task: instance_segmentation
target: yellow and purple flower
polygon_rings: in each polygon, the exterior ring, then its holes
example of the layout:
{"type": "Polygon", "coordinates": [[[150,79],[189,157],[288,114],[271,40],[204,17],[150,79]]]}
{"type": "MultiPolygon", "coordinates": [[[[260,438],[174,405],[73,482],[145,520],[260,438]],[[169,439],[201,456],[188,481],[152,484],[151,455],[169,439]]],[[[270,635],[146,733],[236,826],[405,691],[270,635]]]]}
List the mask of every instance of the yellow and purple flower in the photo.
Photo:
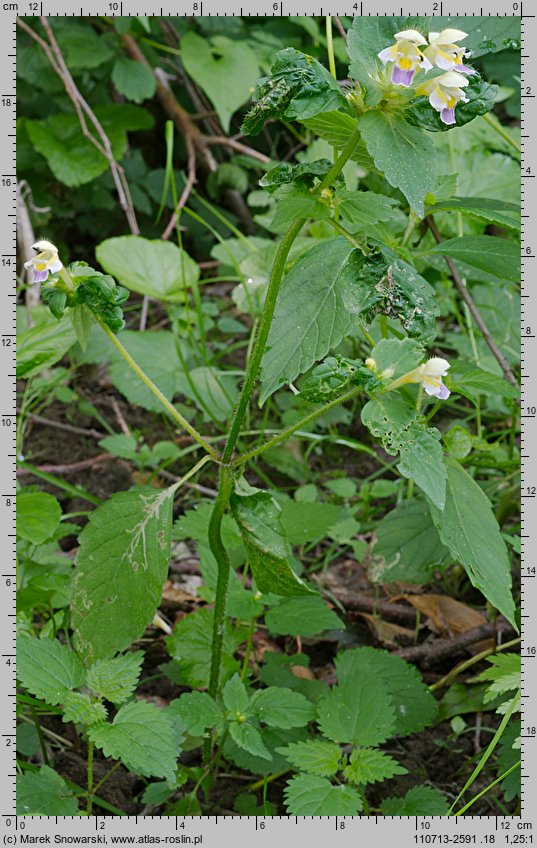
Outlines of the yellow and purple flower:
{"type": "Polygon", "coordinates": [[[469,57],[472,54],[463,47],[458,46],[457,43],[467,37],[467,33],[456,29],[446,29],[439,33],[435,32],[429,32],[429,45],[423,53],[432,64],[441,69],[447,71],[456,71],[463,74],[471,75],[476,74],[474,70],[464,64],[465,57],[469,57]]]}
{"type": "Polygon", "coordinates": [[[394,62],[391,79],[393,84],[407,87],[411,85],[416,70],[421,69],[427,71],[433,67],[426,55],[419,48],[427,43],[426,39],[418,32],[414,30],[406,30],[395,34],[396,43],[392,46],[384,49],[378,55],[384,65],[394,62]]]}
{"type": "Polygon", "coordinates": [[[445,359],[438,357],[433,357],[426,362],[409,372],[403,375],[385,388],[390,391],[403,385],[411,383],[421,383],[427,395],[437,397],[442,400],[446,400],[450,395],[449,389],[443,384],[442,379],[446,375],[450,365],[445,359]]]}
{"type": "Polygon", "coordinates": [[[40,240],[32,246],[34,250],[38,251],[37,255],[31,258],[24,266],[26,269],[31,268],[33,272],[32,283],[40,283],[45,282],[50,274],[54,274],[62,270],[63,266],[58,256],[58,250],[52,243],[45,240],[40,240]]]}
{"type": "Polygon", "coordinates": [[[416,88],[416,94],[427,96],[431,105],[440,115],[442,122],[447,125],[455,125],[455,108],[458,102],[467,103],[468,99],[463,90],[469,83],[467,77],[455,71],[449,71],[423,83],[416,88]]]}

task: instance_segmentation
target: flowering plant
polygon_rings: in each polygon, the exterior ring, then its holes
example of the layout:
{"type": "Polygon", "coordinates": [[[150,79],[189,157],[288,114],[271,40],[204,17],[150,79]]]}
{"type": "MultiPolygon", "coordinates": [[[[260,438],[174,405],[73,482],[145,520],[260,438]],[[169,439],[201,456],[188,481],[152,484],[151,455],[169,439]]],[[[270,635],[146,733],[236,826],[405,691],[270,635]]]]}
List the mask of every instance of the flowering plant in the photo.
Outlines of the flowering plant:
{"type": "MultiPolygon", "coordinates": [[[[72,23],[44,25],[56,58],[64,45],[74,72],[63,79],[68,94],[87,85],[66,116],[63,88],[45,118],[41,101],[20,128],[61,184],[48,189],[49,218],[38,222],[53,241],[28,239],[23,261],[28,305],[18,345],[20,378],[26,380],[17,435],[22,472],[74,502],[64,512],[51,492],[24,485],[17,496],[20,564],[18,679],[22,687],[21,714],[43,739],[35,708],[56,721],[50,739],[58,745],[60,716],[87,757],[87,786],[79,791],[63,780],[42,742],[43,765],[31,762],[19,779],[21,813],[73,815],[82,796],[88,815],[101,802],[100,789],[123,763],[140,790],[131,809],[185,816],[232,808],[247,815],[439,815],[464,811],[486,793],[463,801],[413,774],[404,746],[439,721],[449,740],[466,733],[457,689],[446,688],[483,654],[449,665],[468,630],[479,640],[511,634],[514,646],[519,620],[511,573],[517,528],[513,491],[517,470],[517,352],[513,339],[520,254],[516,133],[505,119],[493,55],[505,48],[505,20],[400,17],[330,19],[283,23],[189,19],[177,30],[146,18],[99,20],[92,49],[75,51],[72,23]],[[32,427],[56,425],[61,435],[100,445],[88,459],[58,466],[33,464],[32,427]],[[88,214],[90,192],[71,192],[69,217],[58,199],[86,179],[104,209],[88,214]],[[131,104],[101,104],[112,43],[116,45],[109,85],[131,104]],[[442,641],[441,672],[426,683],[412,663],[427,665],[442,641]],[[111,464],[124,476],[103,493],[100,468],[111,464]],[[114,189],[130,226],[106,217],[114,189]],[[159,630],[157,673],[149,669],[154,630],[159,630]],[[189,81],[177,102],[170,70],[189,81]],[[58,423],[43,414],[63,402],[67,411],[58,423]],[[90,124],[100,135],[88,154],[90,124]],[[375,786],[395,780],[394,796],[375,786]],[[235,779],[250,787],[234,799],[235,779]],[[125,126],[141,134],[126,145],[125,126]],[[151,112],[138,104],[155,97],[151,112]],[[38,291],[44,306],[29,305],[38,291]]],[[[493,738],[476,767],[473,747],[464,764],[471,784],[487,763],[498,771],[490,790],[516,773],[517,659],[498,652],[486,697],[471,700],[493,738]],[[505,695],[495,726],[486,724],[493,691],[505,695]]],[[[32,175],[38,201],[45,178],[32,175]]],[[[516,794],[509,782],[503,804],[516,794]]]]}

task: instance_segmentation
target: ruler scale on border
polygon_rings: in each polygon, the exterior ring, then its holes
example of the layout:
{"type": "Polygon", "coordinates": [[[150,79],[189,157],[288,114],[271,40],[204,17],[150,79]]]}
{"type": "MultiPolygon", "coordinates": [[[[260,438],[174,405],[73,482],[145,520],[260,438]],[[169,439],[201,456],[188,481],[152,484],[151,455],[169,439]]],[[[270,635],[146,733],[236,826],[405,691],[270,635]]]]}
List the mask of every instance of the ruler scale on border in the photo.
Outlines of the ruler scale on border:
{"type": "Polygon", "coordinates": [[[106,845],[118,841],[151,844],[231,845],[272,844],[277,839],[289,842],[298,838],[322,845],[330,837],[343,846],[380,839],[402,845],[457,843],[503,846],[533,844],[537,839],[533,832],[531,796],[537,789],[537,621],[534,611],[537,595],[537,507],[537,297],[530,287],[537,257],[537,232],[534,223],[537,212],[537,112],[533,100],[537,94],[537,60],[532,50],[537,41],[537,23],[531,3],[490,0],[485,8],[476,3],[448,2],[414,2],[411,8],[380,8],[372,2],[339,1],[336,8],[325,5],[314,8],[306,0],[228,2],[223,13],[221,0],[194,0],[168,7],[136,0],[93,0],[77,9],[62,0],[33,1],[0,3],[0,40],[2,69],[0,143],[0,216],[2,223],[1,266],[0,373],[1,406],[0,419],[0,532],[4,540],[1,579],[0,609],[2,686],[0,696],[1,735],[3,754],[0,770],[0,826],[5,844],[41,842],[58,844],[83,841],[106,845]],[[353,817],[155,817],[24,818],[14,816],[16,763],[15,662],[15,563],[16,412],[15,355],[17,189],[15,147],[16,89],[16,16],[137,16],[280,16],[327,14],[353,16],[416,15],[513,16],[522,18],[522,159],[521,168],[522,224],[521,272],[522,288],[521,334],[522,360],[522,594],[523,679],[522,734],[523,784],[521,817],[486,816],[397,818],[353,817]]]}

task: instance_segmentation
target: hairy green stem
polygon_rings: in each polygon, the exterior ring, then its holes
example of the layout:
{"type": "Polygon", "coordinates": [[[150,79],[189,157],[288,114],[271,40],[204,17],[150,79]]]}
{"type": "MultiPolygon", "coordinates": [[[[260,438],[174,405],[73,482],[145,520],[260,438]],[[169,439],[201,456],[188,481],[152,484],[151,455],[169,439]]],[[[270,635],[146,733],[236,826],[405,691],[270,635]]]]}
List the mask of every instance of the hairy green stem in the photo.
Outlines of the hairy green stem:
{"type": "Polygon", "coordinates": [[[140,367],[122,344],[117,337],[98,317],[94,315],[97,322],[102,329],[127,363],[147,387],[157,398],[174,419],[182,428],[186,430],[201,447],[217,461],[220,460],[219,454],[211,445],[206,442],[202,436],[178,411],[173,405],[140,367]]]}
{"type": "MultiPolygon", "coordinates": [[[[230,570],[230,561],[221,536],[222,519],[227,508],[233,487],[233,478],[230,466],[242,423],[247,410],[266,346],[288,255],[295,240],[305,223],[305,219],[299,219],[290,226],[278,247],[271,273],[263,311],[247,367],[244,381],[237,405],[234,412],[227,441],[222,455],[218,493],[209,524],[208,536],[210,547],[218,565],[218,579],[215,600],[209,693],[214,698],[217,694],[219,686],[222,651],[226,597],[230,570]]],[[[360,138],[359,130],[355,130],[344,149],[317,188],[317,193],[331,185],[351,156],[360,138]]],[[[204,758],[206,762],[210,756],[211,743],[209,739],[205,745],[204,758]]],[[[285,438],[299,428],[291,428],[286,433],[285,438]]],[[[313,413],[313,420],[319,416],[313,413]]]]}

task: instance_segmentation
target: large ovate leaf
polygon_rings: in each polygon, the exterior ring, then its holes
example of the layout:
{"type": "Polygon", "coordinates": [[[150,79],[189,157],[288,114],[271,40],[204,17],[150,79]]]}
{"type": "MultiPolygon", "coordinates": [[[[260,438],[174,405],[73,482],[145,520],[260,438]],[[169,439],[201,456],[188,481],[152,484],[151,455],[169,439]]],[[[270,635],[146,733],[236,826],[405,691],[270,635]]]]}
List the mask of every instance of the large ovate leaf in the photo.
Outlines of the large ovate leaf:
{"type": "Polygon", "coordinates": [[[77,650],[89,661],[111,657],[140,637],[151,622],[161,597],[163,584],[167,576],[171,542],[172,509],[174,488],[161,491],[149,488],[133,490],[116,494],[93,512],[81,535],[72,595],[72,620],[77,650]]]}
{"type": "MultiPolygon", "coordinates": [[[[181,389],[184,378],[183,367],[177,351],[177,341],[172,333],[164,330],[151,333],[133,330],[127,330],[120,334],[120,341],[135,361],[144,363],[144,371],[170,402],[181,389]]],[[[109,369],[111,380],[117,388],[131,403],[153,412],[165,413],[161,402],[145,384],[134,374],[126,361],[113,347],[109,357],[109,369]]]]}
{"type": "Polygon", "coordinates": [[[64,779],[48,766],[44,765],[37,772],[18,775],[16,781],[17,816],[74,816],[78,814],[78,801],[64,779]]]}
{"type": "Polygon", "coordinates": [[[450,551],[454,559],[463,565],[472,584],[514,625],[514,605],[511,590],[511,569],[507,549],[489,501],[483,491],[455,459],[448,459],[447,464],[448,476],[445,509],[441,511],[431,503],[430,507],[433,520],[443,543],[450,551]]]}
{"type": "Polygon", "coordinates": [[[123,762],[126,767],[133,772],[143,776],[161,777],[174,781],[177,758],[180,752],[172,722],[164,710],[144,701],[127,703],[119,710],[111,724],[104,723],[88,727],[88,736],[98,749],[102,750],[104,755],[123,762]]]}
{"type": "Polygon", "coordinates": [[[349,786],[341,785],[333,786],[327,778],[310,775],[300,775],[289,780],[285,792],[285,801],[288,814],[299,816],[350,816],[357,815],[363,807],[362,799],[356,790],[349,786]]]}
{"type": "Polygon", "coordinates": [[[151,69],[146,65],[136,60],[123,57],[117,59],[113,66],[111,79],[118,92],[126,97],[127,99],[136,103],[140,103],[154,95],[156,90],[156,79],[151,69]]]}
{"type": "Polygon", "coordinates": [[[43,639],[38,639],[23,632],[18,635],[17,642],[17,678],[24,687],[34,695],[52,705],[61,704],[72,689],[82,686],[85,678],[84,666],[76,653],[57,640],[43,639]]]}
{"type": "Polygon", "coordinates": [[[378,169],[383,173],[390,184],[402,191],[412,209],[422,218],[424,213],[424,201],[426,194],[433,191],[436,179],[436,154],[431,140],[425,133],[410,125],[401,113],[387,113],[371,109],[361,116],[358,123],[364,142],[378,169]]]}
{"type": "Polygon", "coordinates": [[[314,595],[307,597],[288,598],[268,611],[265,617],[265,623],[272,633],[295,636],[312,636],[331,629],[343,630],[343,624],[335,612],[328,607],[323,599],[319,596],[314,595]]]}
{"type": "Polygon", "coordinates": [[[361,414],[362,423],[366,426],[375,437],[380,438],[383,446],[389,454],[396,455],[405,443],[412,428],[419,417],[417,410],[408,403],[406,399],[394,392],[383,395],[368,402],[363,408],[361,414]]]}
{"type": "Polygon", "coordinates": [[[500,279],[518,283],[520,279],[520,247],[513,241],[489,235],[475,235],[448,239],[428,250],[428,254],[442,254],[463,262],[467,265],[487,272],[500,279]]]}
{"type": "Polygon", "coordinates": [[[97,260],[107,272],[115,277],[128,289],[156,299],[175,300],[183,301],[185,291],[199,278],[199,268],[186,252],[170,242],[157,239],[153,240],[133,235],[108,239],[98,245],[96,251],[97,260]]]}
{"type": "Polygon", "coordinates": [[[309,250],[294,266],[284,280],[278,301],[262,365],[261,404],[278,388],[295,379],[297,375],[306,371],[318,360],[327,355],[331,349],[337,346],[351,327],[353,319],[344,305],[343,293],[363,264],[363,254],[342,237],[323,242],[309,250]]]}
{"type": "Polygon", "coordinates": [[[395,733],[395,712],[389,697],[388,689],[383,680],[373,673],[367,676],[346,677],[338,675],[340,682],[318,701],[318,722],[323,735],[339,743],[349,743],[362,746],[374,746],[380,744],[395,733]]]}
{"type": "Polygon", "coordinates": [[[284,532],[280,517],[280,508],[268,492],[258,492],[252,495],[243,496],[234,494],[231,499],[233,514],[238,525],[247,551],[252,574],[260,591],[266,594],[270,592],[283,596],[292,595],[310,594],[312,590],[296,575],[291,566],[291,549],[284,532]]]}
{"type": "Polygon", "coordinates": [[[225,133],[229,131],[230,120],[235,111],[249,99],[251,91],[256,82],[259,70],[256,55],[248,45],[238,40],[232,40],[222,35],[217,35],[209,40],[192,31],[188,31],[181,39],[181,58],[187,72],[203,90],[213,104],[225,133]]]}

